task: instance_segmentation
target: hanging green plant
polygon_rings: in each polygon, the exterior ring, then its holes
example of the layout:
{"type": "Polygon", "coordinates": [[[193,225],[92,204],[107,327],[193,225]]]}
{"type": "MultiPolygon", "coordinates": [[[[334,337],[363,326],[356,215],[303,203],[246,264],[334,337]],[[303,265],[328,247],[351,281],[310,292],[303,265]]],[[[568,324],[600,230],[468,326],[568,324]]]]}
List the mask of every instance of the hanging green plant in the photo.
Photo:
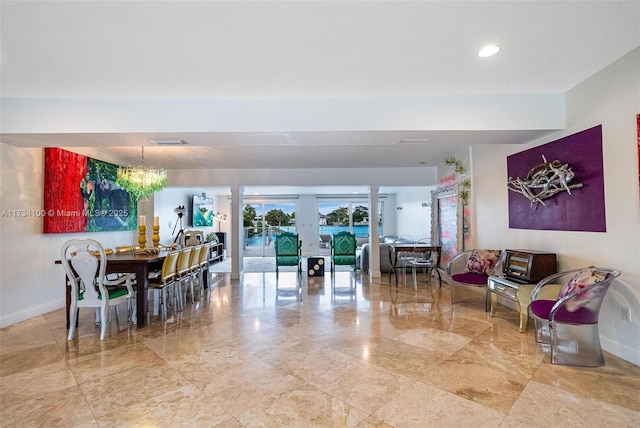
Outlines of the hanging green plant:
{"type": "Polygon", "coordinates": [[[446,165],[453,169],[458,185],[458,194],[463,203],[467,204],[469,198],[471,186],[471,182],[469,178],[465,178],[466,173],[466,169],[464,165],[460,161],[453,157],[445,159],[446,165]]]}

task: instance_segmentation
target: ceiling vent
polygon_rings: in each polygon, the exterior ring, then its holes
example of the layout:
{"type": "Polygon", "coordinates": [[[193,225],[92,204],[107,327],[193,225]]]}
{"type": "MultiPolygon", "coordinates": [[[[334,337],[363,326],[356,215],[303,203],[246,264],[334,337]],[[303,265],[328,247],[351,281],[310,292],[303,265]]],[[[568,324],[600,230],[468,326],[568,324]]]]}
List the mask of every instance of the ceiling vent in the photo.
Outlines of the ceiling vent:
{"type": "Polygon", "coordinates": [[[149,141],[153,144],[160,145],[184,145],[188,144],[185,140],[179,139],[153,139],[149,141]]]}
{"type": "Polygon", "coordinates": [[[413,138],[401,139],[398,144],[424,144],[428,143],[432,141],[432,138],[425,137],[423,138],[413,138]]]}

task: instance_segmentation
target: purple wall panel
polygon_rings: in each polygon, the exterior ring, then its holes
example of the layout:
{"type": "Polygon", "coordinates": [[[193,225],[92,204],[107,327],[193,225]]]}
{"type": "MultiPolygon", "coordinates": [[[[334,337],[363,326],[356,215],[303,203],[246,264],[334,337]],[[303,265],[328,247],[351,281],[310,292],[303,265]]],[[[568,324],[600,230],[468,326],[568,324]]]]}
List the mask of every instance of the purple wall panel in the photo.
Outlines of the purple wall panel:
{"type": "Polygon", "coordinates": [[[537,209],[532,208],[529,200],[521,194],[508,190],[509,214],[509,227],[520,229],[551,230],[606,232],[602,143],[602,129],[601,125],[507,157],[507,167],[508,177],[516,177],[525,178],[531,168],[543,162],[543,154],[549,163],[556,160],[569,165],[575,174],[572,183],[583,183],[583,188],[573,189],[571,195],[563,192],[543,202],[547,205],[538,204],[537,209]]]}

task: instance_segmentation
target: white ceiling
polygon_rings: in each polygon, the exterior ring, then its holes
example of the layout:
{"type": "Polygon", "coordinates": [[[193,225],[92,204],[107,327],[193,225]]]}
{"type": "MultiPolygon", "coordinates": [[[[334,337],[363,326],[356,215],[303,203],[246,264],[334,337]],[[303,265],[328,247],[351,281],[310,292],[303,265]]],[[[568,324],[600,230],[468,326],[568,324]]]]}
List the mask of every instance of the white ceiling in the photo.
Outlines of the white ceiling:
{"type": "MultiPolygon", "coordinates": [[[[82,99],[82,107],[99,115],[105,100],[179,102],[196,115],[202,100],[237,100],[249,111],[279,100],[331,100],[343,107],[355,102],[414,99],[455,100],[458,106],[477,96],[519,96],[562,94],[640,45],[640,1],[433,1],[331,2],[300,1],[282,2],[164,1],[150,2],[76,1],[1,1],[1,65],[0,88],[3,99],[36,100],[82,99]],[[493,58],[477,58],[477,49],[489,42],[501,45],[502,51],[493,58]]],[[[105,159],[140,164],[140,146],[145,144],[145,163],[167,168],[289,168],[408,167],[441,165],[444,158],[474,144],[509,144],[530,142],[553,131],[524,123],[492,129],[473,129],[455,124],[455,108],[442,124],[417,129],[408,125],[395,128],[363,128],[346,119],[337,128],[323,125],[263,130],[258,126],[230,131],[212,119],[209,128],[187,125],[168,131],[159,123],[156,128],[108,131],[113,117],[106,112],[92,131],[79,132],[73,117],[52,131],[46,114],[33,113],[33,130],[7,133],[13,124],[2,118],[1,142],[26,147],[58,146],[105,153],[105,159]],[[186,147],[157,147],[148,142],[153,139],[180,138],[190,142],[186,147]],[[397,144],[402,139],[431,138],[429,144],[397,144]]],[[[289,123],[313,121],[312,112],[288,111],[289,123]]],[[[388,108],[375,110],[382,124],[393,107],[390,101],[388,108]]]]}

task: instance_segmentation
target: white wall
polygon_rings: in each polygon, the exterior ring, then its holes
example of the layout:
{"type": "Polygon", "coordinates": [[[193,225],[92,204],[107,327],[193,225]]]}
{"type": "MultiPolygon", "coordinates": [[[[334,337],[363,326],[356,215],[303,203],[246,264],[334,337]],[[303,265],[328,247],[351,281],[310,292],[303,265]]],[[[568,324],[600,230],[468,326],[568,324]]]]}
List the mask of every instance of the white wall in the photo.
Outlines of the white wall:
{"type": "Polygon", "coordinates": [[[137,231],[63,234],[43,234],[43,217],[26,216],[26,211],[31,210],[37,211],[43,208],[43,181],[44,149],[20,148],[0,143],[0,234],[0,327],[4,327],[29,318],[63,307],[65,303],[65,287],[63,267],[54,263],[60,258],[60,249],[65,241],[72,239],[92,238],[97,240],[107,247],[137,242],[137,231]],[[26,210],[24,215],[13,215],[14,210],[26,210]]]}
{"type": "Polygon", "coordinates": [[[473,222],[475,226],[476,246],[483,248],[524,248],[554,252],[558,255],[560,271],[594,264],[621,270],[622,274],[609,290],[600,315],[600,333],[603,349],[640,366],[640,207],[638,181],[638,155],[636,127],[636,116],[640,111],[640,48],[631,53],[606,69],[598,73],[566,94],[567,130],[527,146],[481,146],[473,148],[473,222]],[[603,144],[607,233],[548,231],[510,229],[508,225],[507,182],[507,156],[601,124],[603,128],[603,144]],[[632,324],[621,320],[621,306],[631,307],[632,324]]]}
{"type": "Polygon", "coordinates": [[[403,235],[411,237],[416,240],[426,238],[431,239],[431,192],[435,189],[435,186],[428,187],[408,187],[395,194],[396,224],[397,235],[403,235]]]}

